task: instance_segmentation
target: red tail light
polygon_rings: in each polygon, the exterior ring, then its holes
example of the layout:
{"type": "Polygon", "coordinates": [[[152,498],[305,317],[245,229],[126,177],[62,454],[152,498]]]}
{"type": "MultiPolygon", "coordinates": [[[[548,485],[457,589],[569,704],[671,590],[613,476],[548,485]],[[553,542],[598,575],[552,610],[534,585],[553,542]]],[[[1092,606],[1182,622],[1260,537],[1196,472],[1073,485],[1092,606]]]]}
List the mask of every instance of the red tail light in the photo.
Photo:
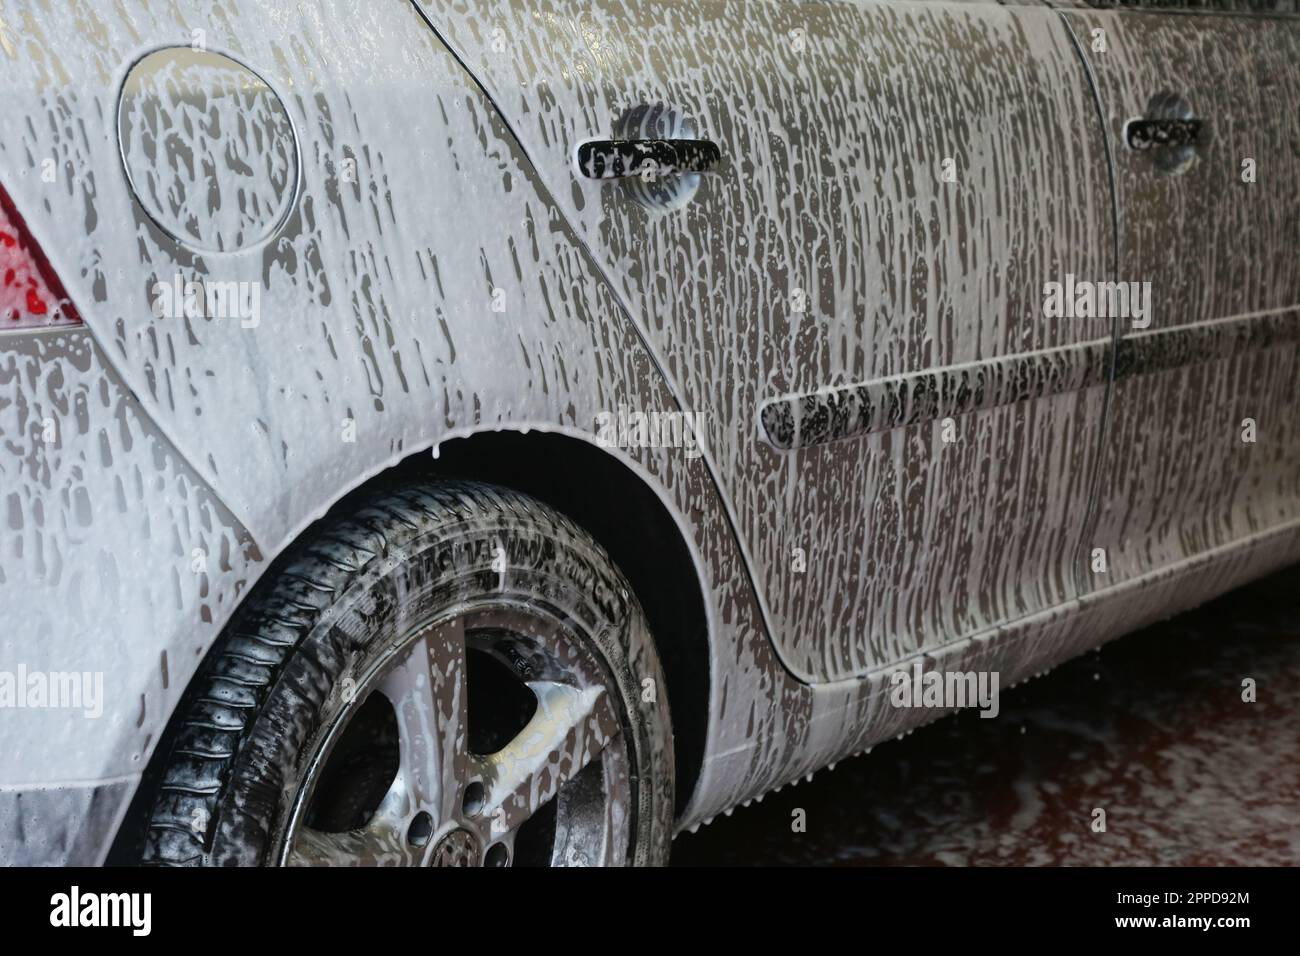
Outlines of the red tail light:
{"type": "Polygon", "coordinates": [[[31,328],[80,324],[81,319],[41,249],[29,232],[6,192],[0,186],[0,329],[31,328]]]}

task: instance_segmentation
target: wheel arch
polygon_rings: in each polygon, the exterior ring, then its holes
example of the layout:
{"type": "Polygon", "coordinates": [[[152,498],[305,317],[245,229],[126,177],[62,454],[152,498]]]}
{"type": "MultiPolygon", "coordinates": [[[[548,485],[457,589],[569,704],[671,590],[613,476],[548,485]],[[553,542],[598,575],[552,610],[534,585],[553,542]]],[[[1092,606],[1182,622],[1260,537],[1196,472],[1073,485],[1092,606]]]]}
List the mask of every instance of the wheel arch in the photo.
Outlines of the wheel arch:
{"type": "MultiPolygon", "coordinates": [[[[673,729],[676,779],[675,812],[679,817],[694,793],[703,765],[709,715],[711,635],[700,566],[688,534],[650,480],[617,455],[584,437],[557,430],[480,430],[445,440],[432,455],[428,447],[410,454],[338,494],[325,513],[283,543],[241,598],[240,607],[277,575],[297,542],[350,508],[359,499],[396,480],[417,477],[466,479],[500,485],[529,495],[567,515],[594,537],[626,576],[646,614],[664,670],[673,729]]],[[[170,749],[166,744],[185,693],[178,695],[160,744],[155,747],[107,858],[108,864],[128,864],[141,836],[140,821],[145,814],[160,767],[170,749]]],[[[224,628],[207,652],[220,648],[224,628]]]]}
{"type": "Polygon", "coordinates": [[[692,796],[703,762],[709,712],[711,635],[699,563],[684,528],[650,482],[621,459],[587,439],[552,431],[487,431],[443,443],[435,460],[415,455],[397,468],[430,469],[432,474],[499,484],[529,494],[572,518],[599,542],[630,582],[646,614],[665,673],[675,741],[676,811],[679,816],[692,796]]]}

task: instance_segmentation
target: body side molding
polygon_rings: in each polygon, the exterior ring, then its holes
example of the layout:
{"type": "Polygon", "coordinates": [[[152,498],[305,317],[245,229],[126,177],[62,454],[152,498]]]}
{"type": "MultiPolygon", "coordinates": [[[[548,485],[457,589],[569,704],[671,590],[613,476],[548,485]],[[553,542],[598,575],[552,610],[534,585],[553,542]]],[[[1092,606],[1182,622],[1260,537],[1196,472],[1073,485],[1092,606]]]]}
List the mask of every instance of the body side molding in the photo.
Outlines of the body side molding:
{"type": "Polygon", "coordinates": [[[1300,308],[1291,308],[1138,333],[1120,339],[1117,348],[1110,340],[1099,340],[879,379],[870,382],[769,399],[760,405],[759,416],[767,441],[783,452],[1086,388],[1105,382],[1114,356],[1115,379],[1127,378],[1300,341],[1300,308]]]}

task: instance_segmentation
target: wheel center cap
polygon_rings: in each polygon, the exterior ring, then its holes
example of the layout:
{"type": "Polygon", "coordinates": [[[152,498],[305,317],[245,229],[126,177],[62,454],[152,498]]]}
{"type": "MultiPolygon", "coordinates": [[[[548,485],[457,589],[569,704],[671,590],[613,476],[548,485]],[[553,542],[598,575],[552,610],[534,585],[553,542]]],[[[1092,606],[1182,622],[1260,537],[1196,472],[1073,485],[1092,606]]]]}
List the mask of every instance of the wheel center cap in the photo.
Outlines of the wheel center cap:
{"type": "Polygon", "coordinates": [[[472,867],[478,865],[480,853],[478,839],[467,829],[455,829],[446,834],[435,847],[429,861],[429,867],[472,867]]]}

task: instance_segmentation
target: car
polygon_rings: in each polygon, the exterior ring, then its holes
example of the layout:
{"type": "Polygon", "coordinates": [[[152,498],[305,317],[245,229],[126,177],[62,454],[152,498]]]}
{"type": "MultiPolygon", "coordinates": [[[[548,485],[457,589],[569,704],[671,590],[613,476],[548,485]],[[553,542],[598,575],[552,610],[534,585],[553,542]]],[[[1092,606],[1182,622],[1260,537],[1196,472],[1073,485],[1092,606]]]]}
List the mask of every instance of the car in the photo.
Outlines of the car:
{"type": "Polygon", "coordinates": [[[997,694],[1074,656],[1300,559],[1300,265],[1300,27],[1294,3],[1177,3],[637,0],[300,2],[77,1],[60,8],[3,0],[0,20],[0,862],[12,865],[661,865],[675,835],[964,706],[995,717],[997,694]]]}

